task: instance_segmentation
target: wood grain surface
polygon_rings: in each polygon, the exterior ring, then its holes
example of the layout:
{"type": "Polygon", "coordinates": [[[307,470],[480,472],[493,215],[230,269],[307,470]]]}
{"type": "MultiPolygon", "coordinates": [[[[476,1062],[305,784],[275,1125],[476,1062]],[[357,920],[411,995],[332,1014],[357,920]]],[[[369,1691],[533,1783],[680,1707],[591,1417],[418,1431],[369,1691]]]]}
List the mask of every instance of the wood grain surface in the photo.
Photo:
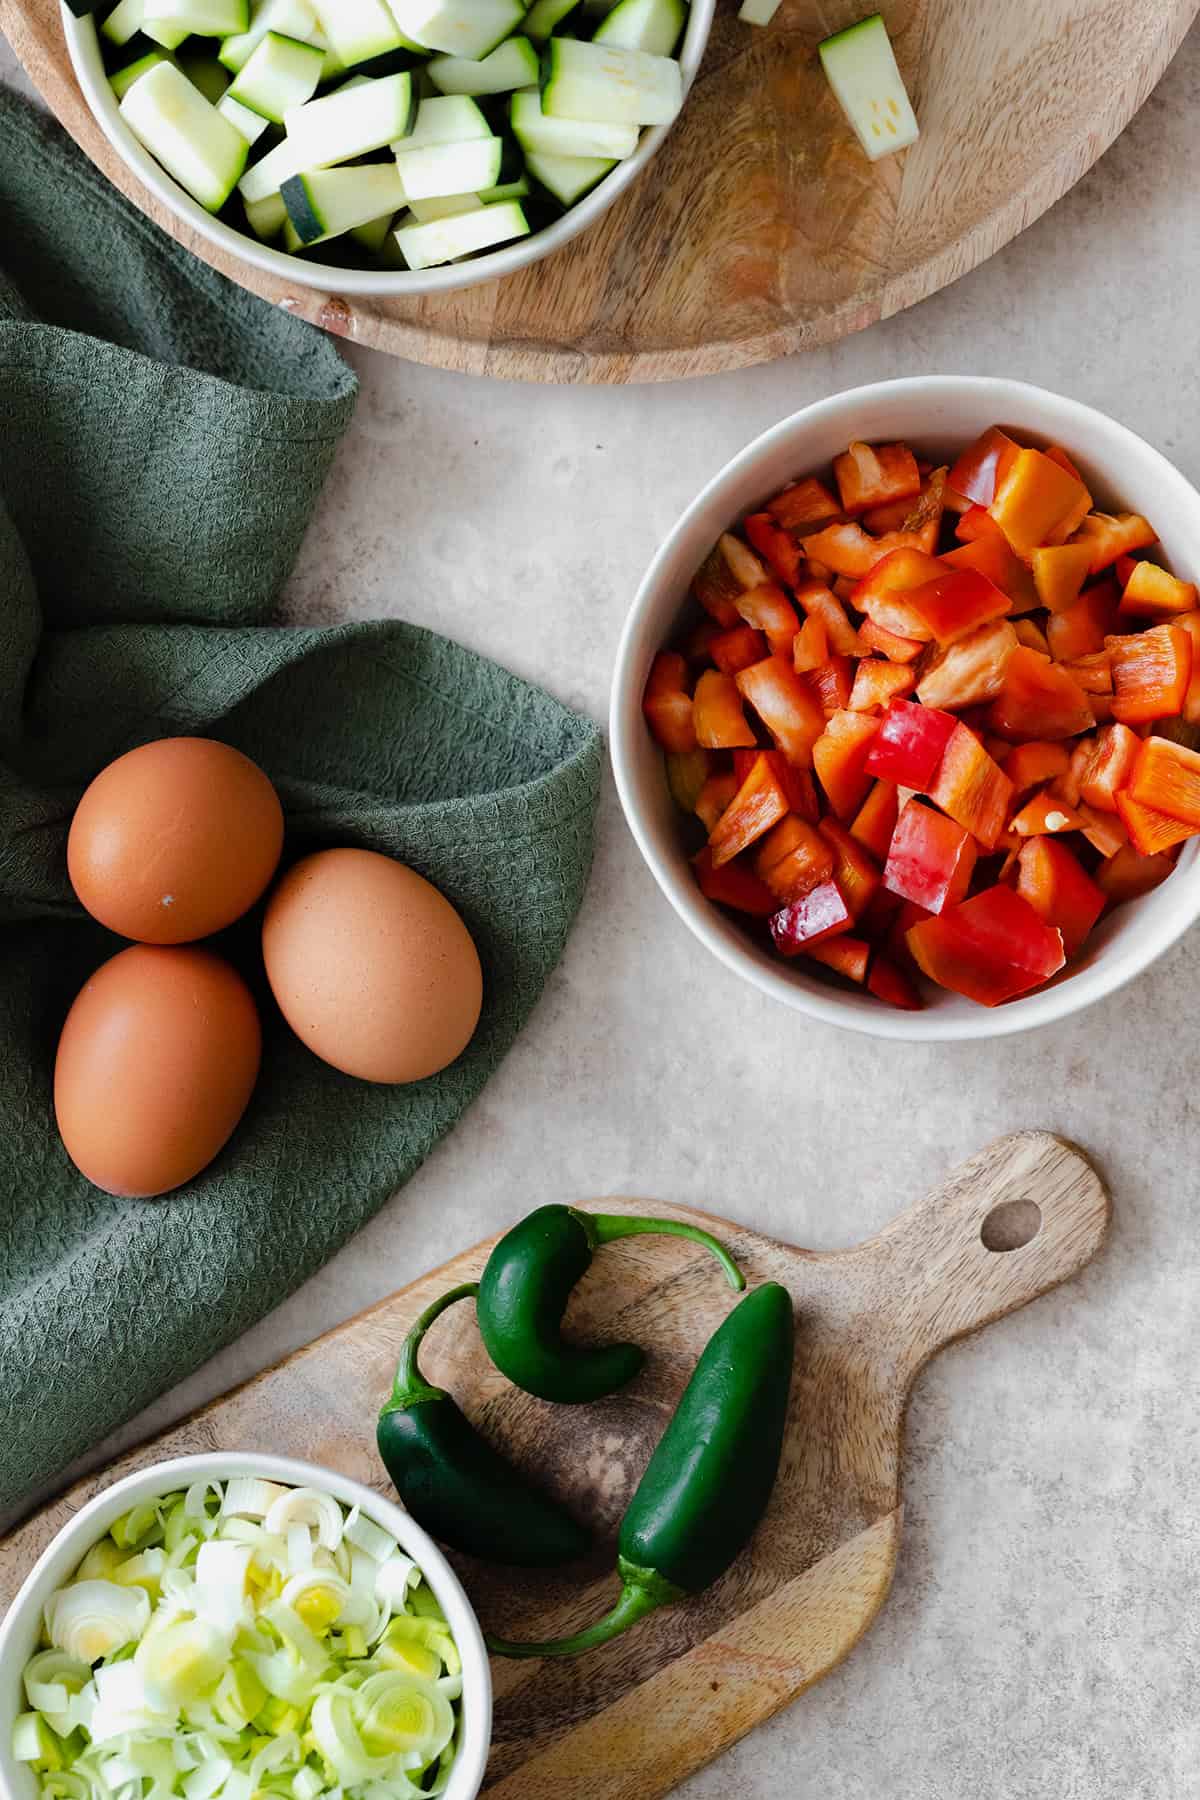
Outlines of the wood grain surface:
{"type": "Polygon", "coordinates": [[[863,15],[866,0],[785,0],[769,29],[739,23],[731,0],[722,0],[705,61],[680,121],[642,177],[597,225],[568,248],[516,275],[455,294],[410,300],[362,300],[284,283],[210,247],[152,198],[109,147],[76,88],[60,26],[58,0],[0,0],[0,23],[36,86],[76,140],[123,191],[190,249],[254,291],[338,333],[411,359],[472,373],[561,382],[651,380],[704,374],[762,361],[842,337],[927,296],[990,256],[1070,188],[1120,132],[1152,90],[1200,7],[1200,0],[882,0],[921,126],[920,142],[904,155],[871,166],[849,132],[815,57],[820,38],[863,15]]]}
{"type": "MultiPolygon", "coordinates": [[[[1111,1208],[1103,1184],[1080,1152],[1044,1132],[1003,1138],[976,1156],[868,1243],[837,1253],[810,1253],[692,1210],[629,1199],[603,1202],[605,1210],[648,1211],[704,1223],[724,1236],[752,1282],[775,1278],[790,1288],[797,1310],[797,1359],[784,1461],[768,1514],[751,1545],[714,1589],[644,1622],[626,1637],[572,1662],[495,1663],[495,1736],[486,1787],[493,1800],[653,1800],[817,1681],[849,1652],[876,1616],[891,1583],[900,1537],[903,1418],[913,1377],[939,1348],[1028,1302],[1082,1269],[1105,1242],[1111,1208]]],[[[593,1526],[601,1541],[589,1561],[565,1574],[503,1571],[453,1557],[485,1626],[512,1636],[559,1636],[598,1616],[614,1597],[613,1540],[622,1512],[705,1342],[733,1300],[707,1252],[676,1238],[633,1237],[603,1250],[575,1294],[567,1325],[585,1338],[632,1338],[648,1347],[647,1367],[628,1389],[588,1408],[554,1407],[515,1391],[485,1358],[470,1307],[456,1307],[432,1329],[423,1357],[425,1372],[451,1389],[475,1424],[593,1526]]],[[[110,1479],[168,1456],[215,1450],[267,1451],[311,1459],[385,1491],[372,1431],[408,1324],[436,1293],[479,1274],[491,1244],[469,1250],[68,1492],[0,1544],[0,1606],[8,1605],[33,1561],[63,1522],[110,1479]]]]}

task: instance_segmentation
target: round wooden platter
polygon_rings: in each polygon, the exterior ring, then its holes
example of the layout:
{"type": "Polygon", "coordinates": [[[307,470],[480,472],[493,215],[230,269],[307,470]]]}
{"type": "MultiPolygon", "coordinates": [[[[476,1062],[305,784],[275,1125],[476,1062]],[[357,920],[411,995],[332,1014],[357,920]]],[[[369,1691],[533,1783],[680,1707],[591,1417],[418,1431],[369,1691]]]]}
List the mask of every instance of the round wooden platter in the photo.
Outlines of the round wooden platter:
{"type": "Polygon", "coordinates": [[[920,122],[922,137],[908,153],[871,166],[856,144],[827,86],[814,50],[823,37],[865,14],[869,0],[784,0],[770,28],[740,24],[732,0],[721,0],[707,56],[679,123],[643,177],[597,226],[564,251],[506,280],[423,300],[361,300],[281,282],[209,247],[156,203],[110,149],[76,88],[59,22],[59,0],[0,0],[0,23],[35,84],[68,130],[120,189],[181,242],[244,286],[341,335],[413,360],[476,374],[560,382],[625,382],[702,375],[759,362],[845,336],[926,297],[983,261],[1063,195],[1108,146],[1151,92],[1200,7],[1200,0],[881,0],[920,122]]]}

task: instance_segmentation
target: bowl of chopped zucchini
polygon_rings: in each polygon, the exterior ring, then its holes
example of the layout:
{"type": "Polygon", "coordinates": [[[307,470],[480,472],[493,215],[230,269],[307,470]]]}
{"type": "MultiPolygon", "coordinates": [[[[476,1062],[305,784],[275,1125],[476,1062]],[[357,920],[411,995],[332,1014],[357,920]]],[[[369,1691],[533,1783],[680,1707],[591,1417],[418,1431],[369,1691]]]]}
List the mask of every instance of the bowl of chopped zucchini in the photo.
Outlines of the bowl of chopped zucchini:
{"type": "Polygon", "coordinates": [[[524,0],[116,0],[69,0],[61,10],[71,60],[83,93],[108,140],[139,179],[200,237],[278,278],[359,295],[396,296],[463,288],[523,268],[566,244],[608,209],[652,158],[680,110],[706,46],[716,0],[535,0],[527,10],[524,0]]]}

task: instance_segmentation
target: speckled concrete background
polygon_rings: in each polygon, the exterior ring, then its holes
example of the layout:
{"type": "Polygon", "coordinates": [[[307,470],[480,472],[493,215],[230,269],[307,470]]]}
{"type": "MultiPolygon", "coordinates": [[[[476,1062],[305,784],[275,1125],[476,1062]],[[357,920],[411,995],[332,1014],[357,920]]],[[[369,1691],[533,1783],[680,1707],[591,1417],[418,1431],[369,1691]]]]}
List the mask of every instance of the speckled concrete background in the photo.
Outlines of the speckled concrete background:
{"type": "MultiPolygon", "coordinates": [[[[1200,1516],[1194,1492],[1200,1440],[1195,1391],[1200,1352],[1193,1050],[1200,981],[1197,933],[1132,987],[1073,1023],[992,1046],[918,1049],[877,1044],[806,1024],[759,998],[699,952],[642,867],[609,793],[591,891],[564,963],[522,1040],[467,1120],[405,1192],[320,1277],[126,1433],[129,1441],[211,1396],[538,1201],[623,1191],[690,1201],[816,1248],[867,1236],[950,1164],[1006,1128],[1044,1125],[1080,1141],[1102,1165],[1117,1199],[1116,1233],[1106,1258],[1075,1284],[942,1357],[921,1379],[911,1407],[905,1550],[892,1598],[873,1633],[837,1674],[680,1790],[690,1800],[801,1795],[817,1800],[1169,1800],[1200,1792],[1200,1516]]],[[[701,484],[752,435],[803,403],[844,386],[899,373],[975,371],[1039,381],[1113,412],[1200,479],[1200,381],[1194,351],[1200,248],[1194,173],[1200,161],[1200,30],[1126,134],[1073,193],[994,260],[927,303],[830,351],[696,384],[608,391],[485,384],[356,352],[363,401],[290,591],[295,620],[404,616],[465,639],[601,718],[616,635],[639,576],[662,534],[701,484]]]]}

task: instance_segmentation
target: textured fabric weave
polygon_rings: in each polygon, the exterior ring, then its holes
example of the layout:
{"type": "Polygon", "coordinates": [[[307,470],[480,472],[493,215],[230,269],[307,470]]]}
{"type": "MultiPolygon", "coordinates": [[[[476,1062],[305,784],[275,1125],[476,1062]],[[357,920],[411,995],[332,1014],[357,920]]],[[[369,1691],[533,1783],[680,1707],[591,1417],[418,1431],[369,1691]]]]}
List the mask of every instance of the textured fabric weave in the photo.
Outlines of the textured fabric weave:
{"type": "Polygon", "coordinates": [[[337,1249],[414,1170],[478,1092],[526,1019],[561,951],[588,874],[602,750],[594,727],[535,689],[450,642],[401,624],[290,631],[267,623],[354,403],[354,380],[326,337],[236,290],[178,248],[116,195],[52,124],[0,89],[0,1508],[8,1508],[282,1299],[337,1249]],[[397,1090],[356,1082],[317,1062],[284,1027],[261,984],[253,917],[220,940],[259,993],[265,1036],[263,1073],[244,1121],[221,1157],[196,1182],[155,1203],[102,1196],[73,1169],[54,1130],[51,1096],[55,1038],[74,992],[118,942],[80,914],[65,874],[65,834],[80,789],[108,760],[139,743],[176,732],[219,736],[259,761],[279,787],[289,822],[288,857],[325,843],[361,844],[399,856],[432,879],[462,910],[485,963],[485,1012],[471,1049],[443,1075],[397,1090]]]}

